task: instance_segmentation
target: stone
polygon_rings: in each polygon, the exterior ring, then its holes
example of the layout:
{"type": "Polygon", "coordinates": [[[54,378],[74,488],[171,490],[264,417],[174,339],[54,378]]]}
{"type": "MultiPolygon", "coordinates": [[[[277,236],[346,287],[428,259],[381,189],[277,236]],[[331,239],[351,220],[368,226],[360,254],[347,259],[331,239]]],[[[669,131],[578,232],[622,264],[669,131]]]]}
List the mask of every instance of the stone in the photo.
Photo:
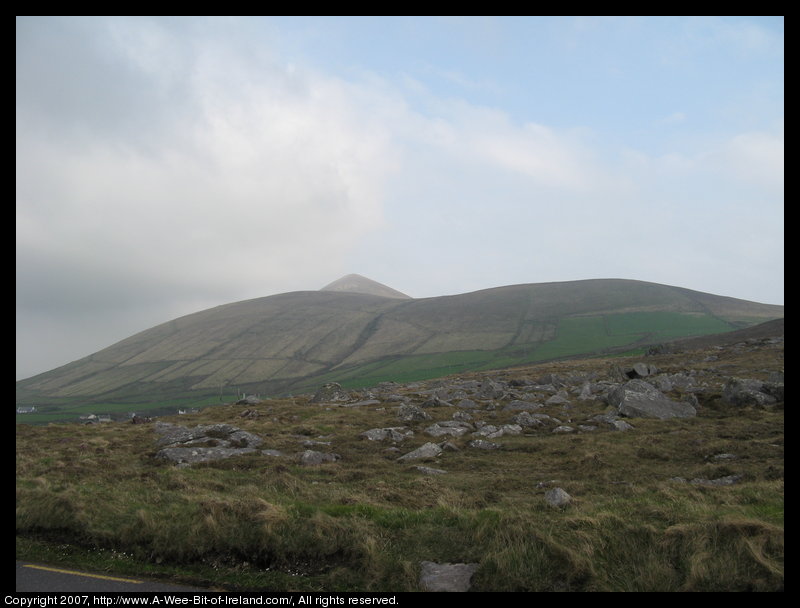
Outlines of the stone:
{"type": "Polygon", "coordinates": [[[449,436],[452,437],[459,437],[467,433],[471,427],[462,425],[457,426],[453,426],[437,423],[426,428],[425,433],[433,437],[449,436]]]}
{"type": "Polygon", "coordinates": [[[236,448],[214,447],[171,447],[159,450],[156,455],[157,458],[165,459],[177,464],[192,464],[212,461],[224,459],[233,456],[257,452],[254,448],[236,448]]]}
{"type": "Polygon", "coordinates": [[[346,402],[351,400],[351,395],[341,387],[340,383],[332,382],[325,384],[318,389],[310,401],[313,403],[327,403],[346,402]]]}
{"type": "Polygon", "coordinates": [[[261,437],[228,424],[199,425],[193,428],[158,421],[155,426],[156,432],[162,436],[156,441],[161,448],[155,456],[182,465],[213,461],[254,452],[263,442],[261,437]]]}
{"type": "Polygon", "coordinates": [[[717,486],[725,486],[737,484],[742,479],[742,475],[731,475],[711,480],[699,478],[695,478],[690,481],[690,483],[698,485],[717,486]]]}
{"type": "Polygon", "coordinates": [[[545,501],[551,506],[557,508],[563,507],[569,504],[572,500],[570,495],[566,491],[559,487],[557,487],[550,490],[545,493],[545,501]]]}
{"type": "Polygon", "coordinates": [[[299,457],[300,464],[307,466],[314,466],[337,461],[341,458],[338,454],[320,452],[309,449],[300,454],[299,457]]]}
{"type": "Polygon", "coordinates": [[[424,591],[433,592],[467,592],[471,585],[471,579],[478,567],[478,563],[437,563],[424,560],[421,564],[419,584],[424,591]]]}
{"type": "Polygon", "coordinates": [[[415,469],[421,473],[427,475],[439,475],[448,473],[445,470],[428,467],[422,466],[416,466],[415,469]]]}
{"type": "Polygon", "coordinates": [[[516,400],[513,400],[503,407],[503,411],[532,411],[540,408],[544,405],[527,401],[514,399],[516,400]]]}
{"type": "Polygon", "coordinates": [[[413,460],[426,459],[438,457],[442,453],[442,449],[439,445],[429,442],[420,447],[398,458],[397,461],[402,462],[413,460]]]}
{"type": "Polygon", "coordinates": [[[404,404],[398,408],[398,412],[397,416],[400,420],[408,422],[430,420],[432,419],[429,414],[417,406],[410,404],[404,404]]]}
{"type": "Polygon", "coordinates": [[[634,379],[616,387],[609,392],[608,399],[609,404],[617,408],[619,414],[628,417],[656,418],[664,420],[671,418],[688,418],[696,415],[696,409],[688,403],[675,402],[667,397],[652,385],[642,380],[634,379]]]}
{"type": "MultiPolygon", "coordinates": [[[[731,378],[726,383],[723,389],[722,400],[731,405],[746,407],[751,406],[760,407],[774,404],[779,400],[774,396],[778,391],[774,388],[761,381],[752,379],[731,378]]],[[[782,383],[780,393],[781,401],[783,398],[782,383]]]]}
{"type": "Polygon", "coordinates": [[[394,442],[400,442],[408,437],[413,436],[413,432],[404,427],[386,427],[384,428],[375,428],[361,433],[361,437],[371,441],[382,441],[388,439],[394,442]]]}
{"type": "Polygon", "coordinates": [[[499,444],[489,441],[481,439],[477,439],[468,442],[468,446],[476,449],[489,450],[494,450],[500,448],[499,444]]]}

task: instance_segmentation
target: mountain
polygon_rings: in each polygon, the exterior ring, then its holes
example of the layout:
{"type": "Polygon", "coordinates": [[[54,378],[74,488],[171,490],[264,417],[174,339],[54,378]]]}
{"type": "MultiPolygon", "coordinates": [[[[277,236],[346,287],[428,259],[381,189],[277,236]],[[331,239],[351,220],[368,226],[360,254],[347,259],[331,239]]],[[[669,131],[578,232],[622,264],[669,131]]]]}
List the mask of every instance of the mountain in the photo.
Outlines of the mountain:
{"type": "Polygon", "coordinates": [[[357,274],[349,274],[323,287],[320,291],[329,291],[355,293],[365,294],[393,298],[409,299],[411,297],[392,288],[357,274]]]}
{"type": "Polygon", "coordinates": [[[783,306],[767,305],[670,286],[633,280],[607,279],[503,286],[459,295],[414,299],[364,277],[350,274],[318,291],[292,292],[223,305],[175,319],[142,332],[77,361],[17,383],[17,405],[112,403],[158,404],[183,399],[198,402],[230,398],[242,392],[273,395],[311,391],[324,382],[336,381],[348,386],[369,386],[384,381],[406,381],[437,377],[470,370],[491,369],[579,355],[622,351],[688,336],[720,333],[783,317],[783,306]]]}

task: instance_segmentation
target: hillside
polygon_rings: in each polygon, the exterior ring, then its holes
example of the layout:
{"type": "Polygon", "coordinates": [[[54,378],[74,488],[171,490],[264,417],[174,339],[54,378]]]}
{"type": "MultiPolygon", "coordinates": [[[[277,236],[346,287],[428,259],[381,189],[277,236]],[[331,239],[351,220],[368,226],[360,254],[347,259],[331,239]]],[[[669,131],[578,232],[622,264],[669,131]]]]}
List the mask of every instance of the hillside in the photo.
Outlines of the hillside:
{"type": "Polygon", "coordinates": [[[573,356],[625,350],[687,336],[721,333],[783,316],[783,307],[760,304],[647,282],[613,279],[505,286],[458,295],[419,299],[404,298],[392,289],[354,274],[317,291],[292,292],[224,305],[181,317],[137,334],[85,358],[17,383],[17,405],[38,405],[41,413],[51,408],[97,403],[173,405],[227,401],[241,393],[272,395],[304,392],[332,379],[352,388],[387,381],[411,381],[470,370],[490,369],[573,356]],[[372,294],[347,291],[356,276],[355,291],[373,290],[372,294]]]}
{"type": "Polygon", "coordinates": [[[194,414],[94,424],[16,425],[16,559],[125,577],[164,577],[194,586],[228,591],[385,592],[437,590],[504,591],[728,591],[784,591],[784,341],[781,327],[775,324],[757,336],[729,345],[635,357],[569,359],[493,372],[476,372],[412,383],[385,383],[362,391],[329,386],[312,394],[203,408],[194,414]],[[435,573],[455,573],[464,577],[436,578],[435,573]]]}

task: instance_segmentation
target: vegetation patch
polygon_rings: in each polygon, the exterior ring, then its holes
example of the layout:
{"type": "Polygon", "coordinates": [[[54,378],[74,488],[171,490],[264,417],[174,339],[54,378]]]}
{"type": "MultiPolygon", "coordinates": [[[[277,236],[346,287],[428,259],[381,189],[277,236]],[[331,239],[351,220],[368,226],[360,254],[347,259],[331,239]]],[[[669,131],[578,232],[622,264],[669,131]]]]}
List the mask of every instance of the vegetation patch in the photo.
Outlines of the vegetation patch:
{"type": "Polygon", "coordinates": [[[630,419],[631,430],[619,431],[599,421],[610,413],[601,393],[578,395],[585,382],[610,386],[618,370],[641,359],[593,359],[562,361],[494,373],[465,373],[453,378],[390,387],[390,393],[353,393],[353,403],[315,403],[306,395],[245,405],[220,405],[150,423],[16,425],[16,557],[132,575],[164,577],[214,589],[308,591],[419,591],[420,562],[478,564],[470,588],[479,591],[778,591],[784,588],[784,417],[782,404],[743,407],[725,403],[721,397],[726,377],[767,377],[783,371],[782,345],[755,348],[728,348],[647,358],[667,380],[691,379],[690,390],[669,390],[671,399],[696,397],[698,416],[682,420],[630,419]],[[260,450],[222,460],[179,466],[158,457],[158,421],[192,428],[230,425],[264,440],[260,450]],[[420,461],[398,461],[398,457],[430,442],[444,446],[438,456],[420,461]],[[516,407],[535,402],[539,421],[514,431],[516,407]],[[393,441],[364,438],[365,430],[400,427],[412,432],[393,441]],[[417,405],[431,418],[417,421],[398,420],[401,400],[417,405]],[[306,450],[336,453],[340,458],[309,466],[298,458],[306,450]],[[461,420],[470,426],[467,434],[434,438],[428,427],[451,428],[461,420]],[[546,492],[560,487],[570,499],[558,508],[547,503],[546,492]],[[456,407],[464,388],[474,391],[474,407],[456,407]],[[478,437],[496,449],[478,449],[471,444],[478,437]],[[489,437],[489,433],[507,428],[510,433],[489,437]]]}

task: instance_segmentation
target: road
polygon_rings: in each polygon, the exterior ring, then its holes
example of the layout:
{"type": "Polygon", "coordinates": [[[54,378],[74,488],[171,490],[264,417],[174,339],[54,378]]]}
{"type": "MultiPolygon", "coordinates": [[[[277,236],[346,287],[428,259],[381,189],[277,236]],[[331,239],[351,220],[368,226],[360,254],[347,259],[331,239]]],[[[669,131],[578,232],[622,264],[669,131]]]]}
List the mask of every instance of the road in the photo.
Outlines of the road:
{"type": "Polygon", "coordinates": [[[76,570],[17,561],[16,566],[16,591],[45,593],[58,592],[180,592],[207,591],[209,590],[147,580],[141,578],[82,572],[76,570]]]}

